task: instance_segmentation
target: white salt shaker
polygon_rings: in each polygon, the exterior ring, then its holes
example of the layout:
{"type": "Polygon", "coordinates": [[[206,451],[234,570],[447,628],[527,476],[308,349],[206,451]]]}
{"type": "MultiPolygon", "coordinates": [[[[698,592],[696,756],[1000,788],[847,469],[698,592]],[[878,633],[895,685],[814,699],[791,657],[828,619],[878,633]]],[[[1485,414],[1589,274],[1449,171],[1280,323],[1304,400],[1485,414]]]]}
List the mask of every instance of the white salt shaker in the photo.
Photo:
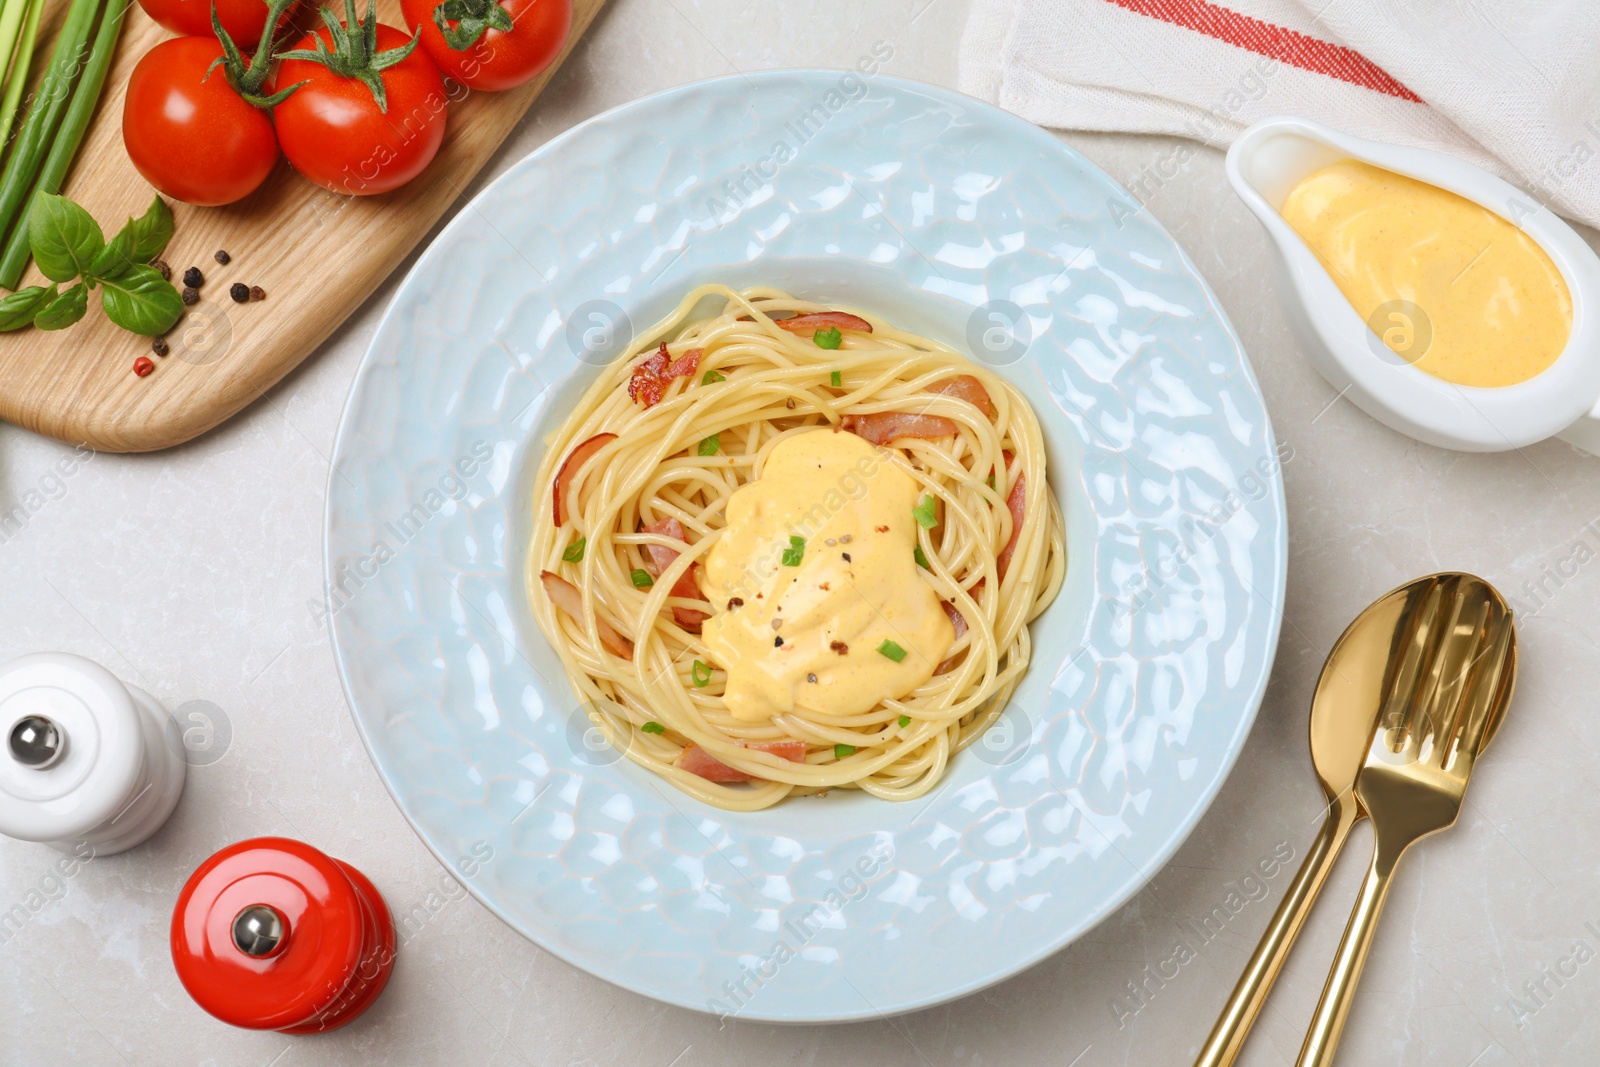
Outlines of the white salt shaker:
{"type": "Polygon", "coordinates": [[[123,851],[145,841],[166,821],[181,794],[186,773],[183,744],[176,724],[148,693],[122,681],[95,662],[73,654],[45,652],[21,656],[0,668],[0,834],[69,851],[84,841],[100,856],[123,851]]]}

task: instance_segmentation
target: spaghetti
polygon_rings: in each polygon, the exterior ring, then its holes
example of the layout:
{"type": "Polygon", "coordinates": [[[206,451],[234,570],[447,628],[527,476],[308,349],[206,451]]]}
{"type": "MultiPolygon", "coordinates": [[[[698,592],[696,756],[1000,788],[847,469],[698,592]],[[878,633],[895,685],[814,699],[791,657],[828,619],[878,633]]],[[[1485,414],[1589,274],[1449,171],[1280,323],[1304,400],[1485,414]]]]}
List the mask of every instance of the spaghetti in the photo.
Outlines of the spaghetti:
{"type": "Polygon", "coordinates": [[[940,343],[895,329],[882,320],[801,301],[775,289],[706,285],[694,290],[602,373],[553,436],[539,469],[528,575],[529,601],[594,726],[622,753],[702,801],[733,810],[759,810],[788,796],[851,787],[894,801],[923,795],[939,781],[953,756],[980,736],[1002,711],[1030,661],[1029,622],[1049,606],[1066,568],[1062,516],[1047,486],[1044,447],[1036,417],[1019,390],[940,343]],[[707,299],[721,302],[719,314],[695,317],[707,299]]]}

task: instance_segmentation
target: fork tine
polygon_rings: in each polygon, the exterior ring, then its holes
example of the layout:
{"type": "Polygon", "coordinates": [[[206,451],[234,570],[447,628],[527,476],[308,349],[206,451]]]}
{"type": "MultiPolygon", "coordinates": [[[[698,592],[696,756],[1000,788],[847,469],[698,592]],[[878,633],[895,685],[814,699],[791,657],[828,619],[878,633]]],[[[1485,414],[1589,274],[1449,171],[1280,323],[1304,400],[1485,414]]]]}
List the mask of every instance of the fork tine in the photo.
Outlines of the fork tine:
{"type": "Polygon", "coordinates": [[[1462,594],[1452,619],[1452,633],[1441,656],[1439,686],[1429,710],[1433,723],[1436,748],[1448,750],[1456,739],[1466,718],[1465,707],[1469,700],[1474,667],[1491,648],[1495,638],[1493,619],[1495,607],[1491,600],[1474,598],[1470,601],[1462,594]]]}
{"type": "Polygon", "coordinates": [[[1405,647],[1394,659],[1395,666],[1385,688],[1385,706],[1379,720],[1379,734],[1405,726],[1411,709],[1415,707],[1423,681],[1425,666],[1433,658],[1431,646],[1437,635],[1428,627],[1428,620],[1437,616],[1437,605],[1442,593],[1442,583],[1434,580],[1427,588],[1420,605],[1412,604],[1407,612],[1407,624],[1402,634],[1397,636],[1396,643],[1405,642],[1405,647]]]}
{"type": "Polygon", "coordinates": [[[1491,714],[1496,708],[1503,711],[1508,701],[1500,696],[1506,688],[1514,684],[1515,649],[1516,644],[1514,620],[1509,613],[1500,612],[1490,647],[1474,666],[1474,684],[1469,687],[1472,697],[1467,704],[1460,729],[1451,748],[1475,758],[1492,726],[1491,714]]]}
{"type": "Polygon", "coordinates": [[[1462,621],[1467,598],[1460,579],[1453,577],[1448,581],[1447,597],[1448,623],[1438,627],[1429,644],[1429,657],[1425,664],[1418,691],[1409,712],[1407,728],[1421,743],[1431,734],[1435,740],[1435,747],[1447,740],[1445,721],[1460,698],[1464,671],[1477,644],[1477,626],[1462,621]]]}

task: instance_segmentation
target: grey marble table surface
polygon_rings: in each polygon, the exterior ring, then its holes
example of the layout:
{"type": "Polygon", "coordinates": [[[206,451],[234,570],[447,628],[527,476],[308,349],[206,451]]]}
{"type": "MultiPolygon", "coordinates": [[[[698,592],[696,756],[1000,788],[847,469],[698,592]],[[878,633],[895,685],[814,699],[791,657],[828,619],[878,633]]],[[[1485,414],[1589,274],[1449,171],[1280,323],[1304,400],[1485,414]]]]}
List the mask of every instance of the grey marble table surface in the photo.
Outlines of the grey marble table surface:
{"type": "MultiPolygon", "coordinates": [[[[780,1027],[717,1019],[660,1005],[587,976],[518,937],[458,888],[411,831],[381,784],[357,736],[317,617],[327,463],[349,381],[396,283],[387,283],[301,368],[237,418],[187,446],[154,455],[81,457],[65,479],[51,473],[72,448],[0,425],[0,509],[33,494],[27,525],[0,535],[0,660],[41,648],[80,652],[147,688],[170,709],[198,699],[215,705],[217,758],[191,767],[185,796],[168,827],[136,851],[83,865],[70,880],[51,879],[55,852],[0,838],[0,914],[26,900],[27,921],[0,929],[0,1065],[159,1065],[509,1064],[704,1067],[760,1064],[1159,1067],[1189,1063],[1293,871],[1262,879],[1257,862],[1276,853],[1302,857],[1322,812],[1305,745],[1308,698],[1328,648],[1357,611],[1391,586],[1436,569],[1469,569],[1494,581],[1520,608],[1522,668],[1517,698],[1453,831],[1421,846],[1397,882],[1345,1037],[1344,1065],[1593,1065],[1600,1039],[1599,747],[1600,611],[1600,461],[1557,441],[1494,456],[1443,452],[1388,431],[1341,398],[1311,368],[1280,311],[1264,232],[1226,186],[1220,153],[1160,138],[1067,134],[1064,139],[1144,197],[1218,293],[1254,364],[1278,435],[1294,452],[1284,469],[1292,548],[1282,641],[1265,703],[1237,767],[1193,835],[1149,886],[1094,931],[1042,964],[979,995],[905,1017],[829,1027],[780,1027]],[[397,912],[412,915],[390,988],[364,1018],[336,1033],[306,1039],[231,1029],[203,1013],[179,986],[166,945],[171,902],[190,870],[225,843],[267,833],[303,838],[366,871],[397,912]]],[[[651,91],[732,71],[804,66],[845,67],[876,40],[893,46],[886,72],[952,87],[965,0],[718,4],[702,0],[614,0],[467,196],[527,152],[580,120],[651,91]]],[[[1366,834],[1359,829],[1240,1061],[1256,1067],[1292,1064],[1360,877],[1366,834]]]]}

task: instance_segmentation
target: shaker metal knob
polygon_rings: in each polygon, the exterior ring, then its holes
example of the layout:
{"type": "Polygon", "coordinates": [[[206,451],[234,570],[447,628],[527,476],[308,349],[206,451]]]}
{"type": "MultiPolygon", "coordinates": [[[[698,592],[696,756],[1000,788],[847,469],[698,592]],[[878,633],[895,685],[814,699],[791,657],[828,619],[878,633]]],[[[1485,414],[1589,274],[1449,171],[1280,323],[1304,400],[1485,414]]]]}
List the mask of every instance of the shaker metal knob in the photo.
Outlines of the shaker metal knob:
{"type": "Polygon", "coordinates": [[[285,931],[284,919],[279,912],[267,905],[256,904],[245,908],[234,918],[231,929],[234,944],[242,952],[251,957],[262,958],[271,956],[283,942],[285,931]]]}
{"type": "Polygon", "coordinates": [[[65,751],[65,736],[55,722],[43,716],[33,715],[20,719],[13,727],[9,735],[9,751],[16,761],[30,767],[41,770],[55,763],[65,751]]]}

